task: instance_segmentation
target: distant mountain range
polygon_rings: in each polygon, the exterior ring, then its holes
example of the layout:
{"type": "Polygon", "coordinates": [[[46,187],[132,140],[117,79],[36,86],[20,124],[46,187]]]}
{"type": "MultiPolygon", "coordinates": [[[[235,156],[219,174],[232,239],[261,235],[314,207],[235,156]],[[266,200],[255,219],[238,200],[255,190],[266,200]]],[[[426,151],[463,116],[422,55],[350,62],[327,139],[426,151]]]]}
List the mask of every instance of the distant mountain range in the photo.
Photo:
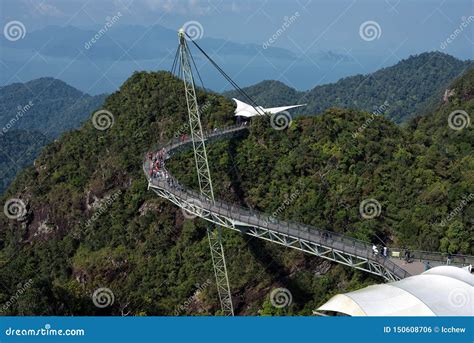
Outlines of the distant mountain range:
{"type": "MultiPolygon", "coordinates": [[[[171,29],[158,25],[148,26],[120,24],[113,25],[105,31],[99,27],[95,30],[68,26],[48,26],[41,29],[29,31],[23,39],[12,42],[0,35],[0,84],[6,85],[19,80],[30,80],[46,76],[54,76],[90,94],[110,93],[114,91],[135,71],[148,70],[146,71],[167,70],[171,67],[178,42],[177,29],[171,29]]],[[[202,38],[196,40],[210,56],[217,60],[230,75],[234,75],[241,85],[247,85],[279,75],[280,71],[291,65],[286,77],[302,87],[314,86],[317,80],[331,81],[347,75],[353,75],[361,70],[360,65],[344,51],[320,50],[309,51],[303,54],[273,45],[268,46],[263,43],[240,43],[232,40],[212,38],[209,31],[201,30],[202,38]],[[320,68],[314,68],[316,62],[320,68]],[[338,68],[333,68],[336,63],[338,68]]],[[[195,54],[196,63],[201,70],[206,86],[217,91],[229,89],[224,79],[216,75],[214,69],[194,47],[190,44],[195,54]]]]}
{"type": "Polygon", "coordinates": [[[79,127],[84,121],[88,119],[93,111],[101,106],[105,98],[105,95],[90,96],[59,80],[51,78],[42,78],[25,83],[16,83],[0,88],[0,173],[2,177],[0,185],[0,195],[5,190],[17,173],[33,162],[44,145],[56,138],[62,133],[79,127]]]}
{"type": "MultiPolygon", "coordinates": [[[[264,81],[243,89],[261,106],[275,106],[307,103],[307,106],[295,110],[294,114],[318,114],[331,107],[348,108],[356,109],[383,114],[395,122],[400,123],[412,117],[425,111],[441,101],[443,92],[452,80],[474,66],[473,61],[461,61],[449,55],[437,52],[431,52],[409,57],[394,65],[366,75],[360,75],[344,78],[334,83],[319,86],[307,91],[298,91],[279,81],[264,81]]],[[[241,97],[236,90],[223,93],[228,97],[241,97]]]]}
{"type": "MultiPolygon", "coordinates": [[[[83,29],[71,26],[62,27],[58,26],[48,26],[44,28],[30,33],[23,39],[19,41],[11,42],[2,37],[2,45],[18,49],[29,49],[40,50],[43,55],[55,57],[65,57],[83,59],[122,60],[140,60],[155,59],[159,56],[163,56],[173,52],[173,57],[178,43],[177,30],[168,29],[160,25],[155,25],[148,27],[137,25],[123,25],[110,28],[106,34],[100,34],[100,38],[92,42],[93,37],[97,37],[98,31],[83,29]]],[[[265,49],[261,45],[253,44],[242,44],[222,39],[209,38],[205,36],[198,41],[211,53],[218,51],[220,55],[229,55],[254,56],[258,51],[265,52],[267,57],[273,58],[293,59],[297,57],[291,50],[275,47],[269,47],[265,49]]]]}
{"type": "Polygon", "coordinates": [[[0,132],[3,127],[7,131],[11,129],[21,129],[38,131],[46,135],[54,138],[63,132],[77,127],[90,116],[91,111],[101,106],[105,98],[105,95],[92,96],[80,91],[60,80],[52,78],[41,78],[24,83],[16,83],[6,86],[0,88],[0,132]]]}

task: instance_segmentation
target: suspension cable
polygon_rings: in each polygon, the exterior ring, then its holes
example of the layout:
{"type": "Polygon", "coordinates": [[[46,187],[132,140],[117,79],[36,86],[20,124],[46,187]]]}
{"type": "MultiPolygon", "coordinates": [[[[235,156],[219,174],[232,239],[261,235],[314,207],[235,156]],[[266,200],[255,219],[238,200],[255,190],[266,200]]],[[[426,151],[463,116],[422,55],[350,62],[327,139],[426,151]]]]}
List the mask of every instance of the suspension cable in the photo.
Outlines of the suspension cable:
{"type": "Polygon", "coordinates": [[[179,57],[179,45],[176,50],[172,66],[171,71],[171,72],[174,76],[176,68],[176,67],[178,63],[179,57]]]}
{"type": "MultiPolygon", "coordinates": [[[[264,115],[259,107],[255,101],[241,88],[234,82],[214,60],[185,32],[186,35],[198,49],[209,61],[219,72],[232,86],[250,102],[250,104],[255,110],[258,114],[263,115],[264,115]]],[[[196,71],[197,69],[195,65],[196,71]]]]}
{"type": "MultiPolygon", "coordinates": [[[[198,69],[194,60],[194,58],[189,49],[188,47],[187,50],[189,53],[190,58],[191,56],[191,60],[193,64],[199,79],[201,83],[203,89],[206,91],[206,89],[204,85],[203,81],[201,77],[198,69]]],[[[186,45],[188,44],[186,43],[185,43],[186,45]]]]}

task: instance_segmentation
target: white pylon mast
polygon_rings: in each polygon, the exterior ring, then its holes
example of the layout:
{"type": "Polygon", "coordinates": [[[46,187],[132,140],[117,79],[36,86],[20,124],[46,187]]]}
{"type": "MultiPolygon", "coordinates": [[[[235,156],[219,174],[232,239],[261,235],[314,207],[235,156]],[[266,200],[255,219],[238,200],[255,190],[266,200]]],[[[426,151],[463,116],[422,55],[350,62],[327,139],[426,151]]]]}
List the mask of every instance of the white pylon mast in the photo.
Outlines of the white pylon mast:
{"type": "MultiPolygon", "coordinates": [[[[190,59],[190,55],[187,44],[185,31],[181,28],[178,33],[179,39],[179,55],[184,86],[188,110],[189,123],[199,184],[201,194],[205,196],[212,202],[214,202],[214,196],[212,183],[203,132],[200,117],[190,59]]],[[[221,227],[215,229],[209,225],[207,232],[210,245],[211,254],[215,275],[218,293],[223,314],[227,316],[234,316],[233,307],[226,266],[224,252],[221,240],[221,227]]]]}

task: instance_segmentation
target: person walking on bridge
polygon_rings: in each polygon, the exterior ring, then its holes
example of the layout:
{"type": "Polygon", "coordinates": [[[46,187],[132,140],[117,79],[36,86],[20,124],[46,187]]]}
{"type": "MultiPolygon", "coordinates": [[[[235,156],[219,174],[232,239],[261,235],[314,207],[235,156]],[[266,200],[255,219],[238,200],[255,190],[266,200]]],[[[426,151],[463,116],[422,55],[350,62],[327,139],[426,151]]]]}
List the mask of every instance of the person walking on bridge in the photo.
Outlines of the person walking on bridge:
{"type": "Polygon", "coordinates": [[[408,263],[410,262],[410,252],[407,248],[407,251],[406,249],[404,255],[405,257],[405,262],[408,263]]]}
{"type": "Polygon", "coordinates": [[[447,260],[446,264],[449,265],[450,265],[452,260],[452,256],[449,252],[447,256],[447,260]]]}

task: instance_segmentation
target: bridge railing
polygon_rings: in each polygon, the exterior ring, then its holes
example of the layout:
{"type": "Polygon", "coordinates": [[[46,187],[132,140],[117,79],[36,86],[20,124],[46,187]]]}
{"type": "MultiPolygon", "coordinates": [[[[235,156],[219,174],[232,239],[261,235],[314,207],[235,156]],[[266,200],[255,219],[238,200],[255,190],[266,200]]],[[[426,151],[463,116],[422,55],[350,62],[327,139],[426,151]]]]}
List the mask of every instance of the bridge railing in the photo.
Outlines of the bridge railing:
{"type": "Polygon", "coordinates": [[[405,253],[409,251],[410,260],[427,261],[431,261],[438,262],[443,264],[447,264],[449,263],[463,266],[470,265],[474,265],[474,256],[455,254],[450,255],[446,253],[442,253],[423,251],[413,250],[409,249],[391,248],[392,255],[393,257],[393,253],[398,253],[400,259],[405,259],[405,253]]]}
{"type": "MultiPolygon", "coordinates": [[[[182,150],[192,147],[192,141],[190,135],[181,135],[178,137],[174,137],[170,140],[163,144],[154,144],[149,151],[153,152],[158,150],[165,149],[169,153],[174,154],[182,150]]],[[[244,124],[238,124],[229,126],[223,129],[218,129],[218,128],[203,132],[203,135],[206,140],[215,139],[219,139],[224,138],[229,135],[233,135],[242,131],[243,131],[249,127],[244,124]]]]}
{"type": "Polygon", "coordinates": [[[241,207],[237,205],[231,205],[218,201],[215,205],[221,208],[220,213],[224,212],[227,217],[262,228],[268,229],[294,237],[316,243],[320,245],[328,247],[356,256],[366,258],[382,265],[396,275],[402,278],[409,276],[408,272],[403,269],[388,259],[378,254],[374,256],[371,245],[363,241],[337,233],[292,221],[286,221],[275,218],[254,210],[241,207]]]}
{"type": "Polygon", "coordinates": [[[196,192],[180,185],[178,180],[169,175],[168,180],[150,179],[152,183],[161,188],[165,189],[172,194],[181,199],[190,200],[206,211],[215,213],[244,224],[239,228],[244,230],[246,225],[271,230],[292,237],[309,241],[330,248],[359,257],[365,258],[378,263],[383,266],[394,274],[401,278],[409,276],[408,272],[398,266],[387,258],[372,253],[371,245],[367,244],[366,242],[330,231],[320,229],[307,225],[291,221],[285,221],[274,218],[257,211],[221,201],[212,202],[207,198],[196,192]]]}

